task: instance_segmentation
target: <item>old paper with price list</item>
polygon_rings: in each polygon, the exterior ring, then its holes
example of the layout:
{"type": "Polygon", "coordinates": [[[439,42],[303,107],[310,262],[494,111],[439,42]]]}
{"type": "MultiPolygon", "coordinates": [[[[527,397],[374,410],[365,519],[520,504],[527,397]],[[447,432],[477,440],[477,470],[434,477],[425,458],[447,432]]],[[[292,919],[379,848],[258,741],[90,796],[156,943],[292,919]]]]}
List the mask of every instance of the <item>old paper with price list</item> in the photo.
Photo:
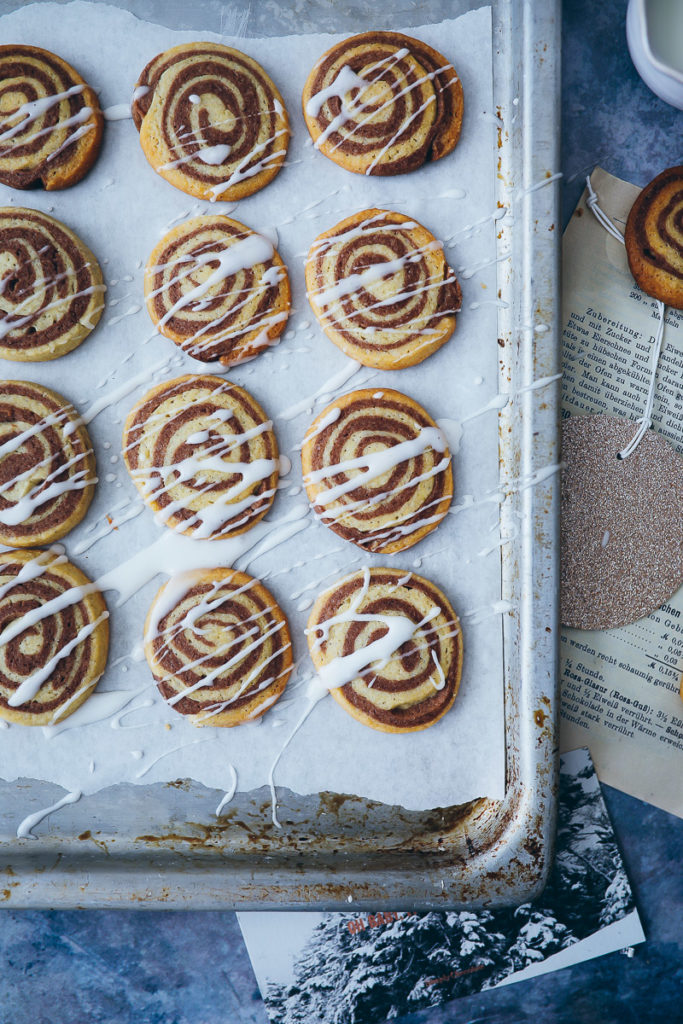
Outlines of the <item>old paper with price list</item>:
{"type": "MultiPolygon", "coordinates": [[[[563,627],[561,638],[561,750],[589,746],[600,780],[677,815],[683,816],[683,703],[678,692],[683,665],[683,587],[658,610],[631,625],[604,631],[583,631],[563,627]]],[[[563,416],[601,413],[638,419],[643,415],[650,378],[650,354],[658,324],[657,304],[636,286],[628,266],[624,246],[604,229],[585,205],[585,191],[565,231],[563,246],[563,416]]],[[[658,369],[652,426],[683,454],[683,312],[667,307],[663,346],[658,369]]],[[[628,213],[640,189],[596,168],[590,178],[601,207],[623,234],[628,213]]]]}

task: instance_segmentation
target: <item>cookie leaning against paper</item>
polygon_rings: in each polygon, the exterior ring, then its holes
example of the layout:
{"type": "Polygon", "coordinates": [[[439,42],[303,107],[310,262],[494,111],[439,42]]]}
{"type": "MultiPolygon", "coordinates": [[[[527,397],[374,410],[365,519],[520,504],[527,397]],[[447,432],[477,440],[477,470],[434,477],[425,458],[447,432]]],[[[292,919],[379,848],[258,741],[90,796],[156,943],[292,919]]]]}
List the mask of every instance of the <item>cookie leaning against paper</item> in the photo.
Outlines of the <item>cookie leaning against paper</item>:
{"type": "Polygon", "coordinates": [[[273,705],[285,689],[293,664],[290,634],[286,618],[269,591],[257,579],[231,569],[221,568],[183,573],[170,579],[159,591],[149,611],[145,625],[144,644],[146,657],[161,694],[170,706],[198,726],[234,726],[257,718],[273,705]]]}
{"type": "Polygon", "coordinates": [[[14,723],[35,726],[50,725],[72,714],[91,694],[105,669],[109,639],[108,612],[101,593],[80,570],[54,551],[13,551],[0,553],[0,717],[14,723]]]}
{"type": "Polygon", "coordinates": [[[159,332],[173,341],[192,357],[202,362],[220,361],[224,366],[232,366],[253,358],[276,341],[285,329],[291,302],[290,284],[286,268],[271,240],[240,223],[222,215],[206,215],[183,222],[164,236],[150,255],[145,272],[144,285],[147,309],[159,332]]]}
{"type": "Polygon", "coordinates": [[[317,62],[305,83],[302,99],[304,117],[315,147],[342,167],[359,174],[392,175],[412,171],[429,161],[440,159],[454,149],[460,136],[463,116],[463,92],[460,80],[448,59],[420,40],[396,32],[372,31],[354,36],[334,45],[317,62]]]}
{"type": "Polygon", "coordinates": [[[221,44],[197,42],[174,47],[156,56],[142,71],[133,93],[132,112],[145,156],[154,169],[175,187],[200,199],[232,201],[250,195],[267,185],[279,171],[286,157],[290,134],[288,117],[281,94],[262,67],[246,54],[221,44]]]}
{"type": "Polygon", "coordinates": [[[306,632],[310,652],[320,685],[329,689],[334,699],[354,717],[364,724],[380,731],[394,733],[419,731],[433,725],[449,711],[455,701],[462,673],[463,647],[460,623],[448,599],[439,588],[425,578],[404,570],[367,567],[338,581],[319,595],[311,611],[306,632]]]}
{"type": "Polygon", "coordinates": [[[368,551],[393,554],[412,546],[437,527],[449,510],[453,494],[453,478],[450,453],[444,435],[426,411],[410,397],[389,389],[365,389],[343,395],[325,409],[309,427],[302,446],[303,481],[316,516],[335,533],[368,551]]]}
{"type": "Polygon", "coordinates": [[[368,209],[348,217],[320,235],[313,242],[305,264],[307,294],[312,308],[327,336],[344,352],[364,365],[389,370],[400,369],[420,363],[443,345],[453,334],[463,298],[456,275],[446,261],[442,244],[424,227],[408,216],[391,211],[368,209]]]}
{"type": "Polygon", "coordinates": [[[33,46],[11,44],[0,46],[0,183],[22,190],[40,184],[47,190],[63,189],[77,183],[92,166],[99,152],[104,120],[96,94],[72,66],[55,54],[33,46]]]}
{"type": "Polygon", "coordinates": [[[675,308],[683,309],[683,166],[668,168],[652,180],[638,195],[629,214],[624,235],[628,262],[635,281],[647,294],[675,308]]]}
{"type": "Polygon", "coordinates": [[[95,473],[95,458],[89,436],[74,407],[60,394],[33,382],[6,380],[0,382],[0,543],[12,547],[34,547],[60,540],[83,519],[91,502],[97,480],[95,473]]]}
{"type": "Polygon", "coordinates": [[[21,362],[46,361],[60,357],[80,345],[97,325],[104,308],[103,294],[106,290],[99,265],[94,255],[76,234],[56,219],[33,209],[7,207],[0,209],[0,357],[21,362]]]}
{"type": "Polygon", "coordinates": [[[279,473],[279,453],[272,422],[249,392],[220,377],[209,375],[187,375],[155,386],[133,407],[125,422],[122,444],[125,463],[135,485],[146,503],[155,511],[157,522],[177,532],[189,535],[198,540],[217,540],[244,532],[264,517],[274,500],[279,473]]]}

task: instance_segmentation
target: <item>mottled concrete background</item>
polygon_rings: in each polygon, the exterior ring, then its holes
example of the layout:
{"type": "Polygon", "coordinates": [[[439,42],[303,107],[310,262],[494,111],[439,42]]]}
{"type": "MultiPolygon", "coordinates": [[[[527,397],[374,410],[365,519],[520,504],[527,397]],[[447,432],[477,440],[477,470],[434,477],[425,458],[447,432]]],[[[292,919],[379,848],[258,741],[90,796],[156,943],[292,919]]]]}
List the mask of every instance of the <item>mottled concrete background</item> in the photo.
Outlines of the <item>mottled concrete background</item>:
{"type": "MultiPolygon", "coordinates": [[[[266,1018],[234,914],[225,912],[20,912],[5,910],[0,916],[0,1024],[265,1024],[266,1018]]],[[[682,825],[679,820],[608,788],[605,795],[634,890],[648,940],[631,959],[617,953],[540,978],[464,999],[440,1009],[420,1012],[403,1019],[409,1024],[484,1024],[623,1024],[681,1020],[683,890],[680,867],[682,825]]],[[[566,221],[581,192],[584,174],[597,162],[619,176],[643,185],[664,167],[683,161],[683,115],[658,100],[638,78],[626,51],[624,23],[627,0],[563,0],[563,213],[566,221]]],[[[431,0],[414,4],[415,22],[436,19],[431,0]]],[[[300,29],[313,28],[305,0],[289,5],[298,12],[300,29]]],[[[219,11],[234,19],[230,6],[208,2],[212,30],[219,11]]],[[[135,11],[144,17],[150,4],[142,0],[135,11]]],[[[266,17],[269,4],[264,1],[256,17],[266,17]]],[[[18,4],[0,2],[0,13],[18,4]]]]}

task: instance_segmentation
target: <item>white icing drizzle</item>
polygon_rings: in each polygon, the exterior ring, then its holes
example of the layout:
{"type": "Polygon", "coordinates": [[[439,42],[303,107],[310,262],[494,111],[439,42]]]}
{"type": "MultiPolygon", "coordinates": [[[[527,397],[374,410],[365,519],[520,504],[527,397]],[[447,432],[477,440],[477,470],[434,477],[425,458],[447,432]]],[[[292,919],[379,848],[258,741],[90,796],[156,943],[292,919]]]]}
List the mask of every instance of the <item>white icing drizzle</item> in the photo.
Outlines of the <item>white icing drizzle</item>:
{"type": "MultiPolygon", "coordinates": [[[[329,306],[346,296],[362,290],[371,284],[397,273],[408,263],[424,252],[443,249],[442,242],[435,240],[421,247],[417,247],[409,253],[395,259],[373,264],[365,270],[340,279],[336,284],[316,292],[307,293],[314,303],[320,308],[329,306]]],[[[406,297],[429,289],[425,285],[417,289],[411,289],[378,302],[370,308],[400,302],[406,297]]]]}
{"type": "MultiPolygon", "coordinates": [[[[310,472],[306,475],[305,480],[312,483],[341,474],[353,469],[365,470],[342,483],[318,492],[315,503],[324,505],[359,487],[367,484],[390,471],[402,462],[415,458],[430,448],[442,454],[446,449],[446,440],[441,430],[433,427],[423,427],[416,438],[392,446],[382,450],[373,452],[310,472]]],[[[429,478],[444,470],[450,462],[450,458],[446,456],[427,473],[423,475],[421,479],[429,478]]],[[[412,487],[418,481],[414,479],[409,483],[412,487]]]]}
{"type": "Polygon", "coordinates": [[[289,406],[279,414],[278,419],[290,420],[309,410],[321,399],[328,396],[337,391],[341,390],[348,381],[361,367],[361,363],[355,360],[348,359],[344,367],[326,381],[311,395],[289,406]]]}
{"type": "MultiPolygon", "coordinates": [[[[0,522],[12,527],[24,523],[34,514],[35,510],[47,502],[69,491],[83,489],[97,482],[97,477],[89,477],[87,469],[81,470],[61,481],[51,482],[71,467],[86,458],[93,451],[89,450],[73,457],[60,465],[43,479],[34,489],[4,509],[0,509],[0,522]]],[[[31,466],[26,470],[0,485],[0,493],[10,490],[19,482],[32,476],[38,468],[52,461],[52,455],[31,466]]]]}
{"type": "MultiPolygon", "coordinates": [[[[85,85],[79,84],[71,87],[66,91],[38,98],[21,104],[11,116],[0,123],[0,129],[11,120],[20,118],[19,122],[12,127],[0,132],[0,143],[12,138],[24,130],[27,126],[63,100],[83,92],[85,85]]],[[[86,106],[76,115],[70,118],[59,121],[35,134],[34,138],[60,128],[64,128],[76,123],[80,123],[88,118],[92,113],[91,108],[86,106]]]]}
{"type": "Polygon", "coordinates": [[[232,801],[237,789],[237,773],[233,765],[231,764],[228,766],[232,777],[230,786],[224,795],[217,807],[215,812],[216,818],[220,817],[224,807],[232,801]]]}
{"type": "MultiPolygon", "coordinates": [[[[53,657],[46,662],[44,666],[25,679],[9,698],[7,703],[11,707],[17,707],[32,700],[36,695],[42,684],[50,677],[60,661],[66,657],[104,621],[108,618],[109,613],[105,611],[96,619],[82,627],[74,638],[63,646],[59,650],[53,657]]],[[[0,636],[0,642],[8,642],[7,640],[3,641],[0,636]]]]}
{"type": "Polygon", "coordinates": [[[34,828],[49,815],[67,805],[75,803],[80,799],[82,795],[81,791],[74,791],[67,794],[55,803],[49,806],[27,816],[19,825],[16,833],[18,838],[23,838],[38,839],[31,833],[34,828]]]}
{"type": "Polygon", "coordinates": [[[131,107],[129,103],[120,103],[108,107],[103,110],[103,115],[106,121],[115,121],[132,118],[131,107]]]}

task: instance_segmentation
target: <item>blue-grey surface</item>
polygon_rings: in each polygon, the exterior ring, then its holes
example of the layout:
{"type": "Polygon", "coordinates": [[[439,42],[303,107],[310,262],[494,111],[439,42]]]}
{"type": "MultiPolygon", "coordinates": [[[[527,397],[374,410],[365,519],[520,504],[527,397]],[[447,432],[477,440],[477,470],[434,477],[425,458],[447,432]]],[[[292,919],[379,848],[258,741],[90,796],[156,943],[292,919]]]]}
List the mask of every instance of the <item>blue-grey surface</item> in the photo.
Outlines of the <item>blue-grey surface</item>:
{"type": "MultiPolygon", "coordinates": [[[[0,1024],[209,1024],[265,1024],[266,1018],[233,913],[48,912],[17,912],[7,909],[0,916],[0,1024]]],[[[402,1018],[409,1024],[444,1024],[449,1022],[500,1024],[596,1024],[682,1020],[683,962],[683,894],[679,864],[683,826],[679,820],[609,788],[605,795],[636,896],[648,940],[630,960],[618,953],[559,972],[402,1018]]],[[[581,191],[583,176],[597,161],[613,173],[643,185],[663,167],[683,161],[683,114],[659,101],[640,81],[627,54],[624,31],[626,0],[565,0],[563,15],[563,129],[564,212],[566,220],[581,191]]],[[[429,21],[429,0],[415,5],[419,20],[429,21]]],[[[304,1],[293,5],[306,12],[304,1]]]]}

